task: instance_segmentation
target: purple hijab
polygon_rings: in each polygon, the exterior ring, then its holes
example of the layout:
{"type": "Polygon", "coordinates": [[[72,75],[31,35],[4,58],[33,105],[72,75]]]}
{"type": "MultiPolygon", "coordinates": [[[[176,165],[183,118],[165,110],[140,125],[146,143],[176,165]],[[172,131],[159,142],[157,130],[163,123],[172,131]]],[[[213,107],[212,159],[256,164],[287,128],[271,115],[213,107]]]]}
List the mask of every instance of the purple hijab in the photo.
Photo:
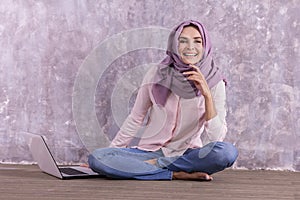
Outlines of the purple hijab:
{"type": "Polygon", "coordinates": [[[154,77],[154,81],[155,83],[152,88],[152,92],[156,103],[164,106],[168,97],[168,96],[171,91],[183,98],[190,99],[195,97],[201,95],[200,91],[196,87],[192,81],[186,80],[186,77],[182,73],[186,71],[194,70],[189,65],[182,62],[178,53],[178,40],[180,35],[182,31],[185,26],[194,25],[192,26],[197,27],[203,39],[203,47],[204,49],[202,59],[194,65],[198,66],[201,72],[204,76],[208,84],[209,88],[211,88],[216,85],[219,81],[223,80],[222,74],[218,68],[214,66],[212,55],[211,43],[206,30],[202,24],[196,21],[192,20],[188,20],[183,22],[173,29],[169,36],[168,43],[167,51],[166,52],[167,56],[158,66],[158,68],[154,77]]]}

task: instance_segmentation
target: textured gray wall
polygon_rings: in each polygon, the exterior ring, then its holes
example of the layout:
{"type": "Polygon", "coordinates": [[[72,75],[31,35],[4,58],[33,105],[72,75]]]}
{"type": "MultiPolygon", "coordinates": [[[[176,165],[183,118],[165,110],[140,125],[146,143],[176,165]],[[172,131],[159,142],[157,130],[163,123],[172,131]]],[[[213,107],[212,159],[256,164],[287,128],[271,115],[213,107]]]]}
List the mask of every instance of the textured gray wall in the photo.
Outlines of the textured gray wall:
{"type": "Polygon", "coordinates": [[[28,150],[28,132],[46,135],[56,158],[61,162],[84,162],[88,153],[84,145],[90,150],[97,146],[105,146],[105,142],[97,136],[99,130],[112,138],[118,129],[119,124],[130,109],[135,95],[121,99],[128,89],[130,95],[141,79],[148,63],[158,63],[164,56],[164,51],[157,44],[165,44],[165,31],[161,32],[161,40],[149,37],[128,39],[124,37],[122,42],[112,45],[115,35],[140,28],[156,27],[170,29],[185,19],[197,19],[205,24],[212,38],[215,62],[224,72],[229,83],[227,88],[228,100],[228,119],[229,131],[226,140],[232,142],[239,148],[240,155],[234,167],[245,168],[284,169],[300,171],[299,145],[300,115],[300,57],[299,51],[300,25],[300,0],[245,0],[241,1],[197,0],[186,1],[180,0],[166,1],[162,0],[150,1],[143,0],[87,1],[82,0],[66,1],[35,1],[6,1],[0,3],[0,162],[31,163],[32,157],[28,150]],[[76,119],[78,113],[84,113],[87,104],[95,113],[97,124],[84,114],[76,119]],[[135,42],[146,48],[130,50],[129,46],[135,42]],[[118,56],[109,62],[97,67],[103,60],[100,56],[107,58],[118,56]],[[101,46],[106,40],[110,44],[105,52],[102,51],[105,46],[101,46]],[[154,40],[154,48],[147,48],[146,43],[154,40]],[[89,91],[85,102],[82,91],[89,91]],[[127,52],[120,55],[118,49],[127,52]],[[86,66],[95,66],[87,71],[86,66]],[[93,72],[99,69],[105,70],[93,72]]]}

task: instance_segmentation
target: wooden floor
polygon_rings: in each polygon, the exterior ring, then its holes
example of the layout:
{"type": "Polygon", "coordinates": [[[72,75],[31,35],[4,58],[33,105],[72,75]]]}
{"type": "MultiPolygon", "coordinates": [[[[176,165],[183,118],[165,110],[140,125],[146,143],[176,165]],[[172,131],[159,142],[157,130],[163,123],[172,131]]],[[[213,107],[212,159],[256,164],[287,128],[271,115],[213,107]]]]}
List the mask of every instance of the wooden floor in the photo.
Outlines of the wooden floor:
{"type": "Polygon", "coordinates": [[[215,174],[213,182],[183,181],[146,181],[124,180],[111,180],[102,178],[69,180],[60,180],[41,172],[37,166],[33,165],[6,165],[0,164],[0,199],[7,200],[15,199],[18,200],[25,200],[29,199],[40,200],[48,199],[55,200],[66,200],[70,199],[75,200],[99,199],[134,200],[148,200],[156,199],[162,200],[166,199],[179,200],[201,200],[205,199],[216,200],[245,200],[249,199],[264,200],[270,199],[271,200],[300,199],[300,173],[292,172],[264,171],[228,170],[215,174]]]}

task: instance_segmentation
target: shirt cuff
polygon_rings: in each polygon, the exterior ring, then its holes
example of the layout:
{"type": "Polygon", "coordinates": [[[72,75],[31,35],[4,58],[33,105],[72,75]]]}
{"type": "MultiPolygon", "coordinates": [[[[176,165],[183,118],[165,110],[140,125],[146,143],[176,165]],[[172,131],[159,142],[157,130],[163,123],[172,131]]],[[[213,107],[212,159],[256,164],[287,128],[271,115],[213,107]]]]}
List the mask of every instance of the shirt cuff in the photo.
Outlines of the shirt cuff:
{"type": "Polygon", "coordinates": [[[223,141],[224,138],[227,130],[226,123],[221,121],[218,115],[215,116],[215,117],[205,122],[204,126],[205,126],[206,133],[207,133],[210,140],[213,141],[223,141]]]}

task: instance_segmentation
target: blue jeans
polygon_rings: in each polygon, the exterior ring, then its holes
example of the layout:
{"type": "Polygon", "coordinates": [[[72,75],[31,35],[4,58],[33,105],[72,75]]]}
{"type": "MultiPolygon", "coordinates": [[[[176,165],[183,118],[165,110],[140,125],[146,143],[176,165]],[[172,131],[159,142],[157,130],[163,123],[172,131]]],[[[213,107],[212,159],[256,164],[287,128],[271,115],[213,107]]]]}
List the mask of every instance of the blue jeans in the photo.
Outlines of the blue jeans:
{"type": "Polygon", "coordinates": [[[165,157],[161,150],[153,152],[145,151],[133,148],[103,148],[95,150],[88,158],[88,162],[91,169],[108,177],[119,179],[128,179],[151,180],[172,180],[173,172],[183,171],[188,173],[195,172],[204,172],[208,174],[212,174],[221,171],[230,166],[234,163],[238,155],[238,151],[232,144],[225,142],[212,142],[201,148],[189,149],[181,156],[173,157],[165,157]],[[157,159],[157,164],[155,165],[143,162],[150,159],[157,159]]]}

